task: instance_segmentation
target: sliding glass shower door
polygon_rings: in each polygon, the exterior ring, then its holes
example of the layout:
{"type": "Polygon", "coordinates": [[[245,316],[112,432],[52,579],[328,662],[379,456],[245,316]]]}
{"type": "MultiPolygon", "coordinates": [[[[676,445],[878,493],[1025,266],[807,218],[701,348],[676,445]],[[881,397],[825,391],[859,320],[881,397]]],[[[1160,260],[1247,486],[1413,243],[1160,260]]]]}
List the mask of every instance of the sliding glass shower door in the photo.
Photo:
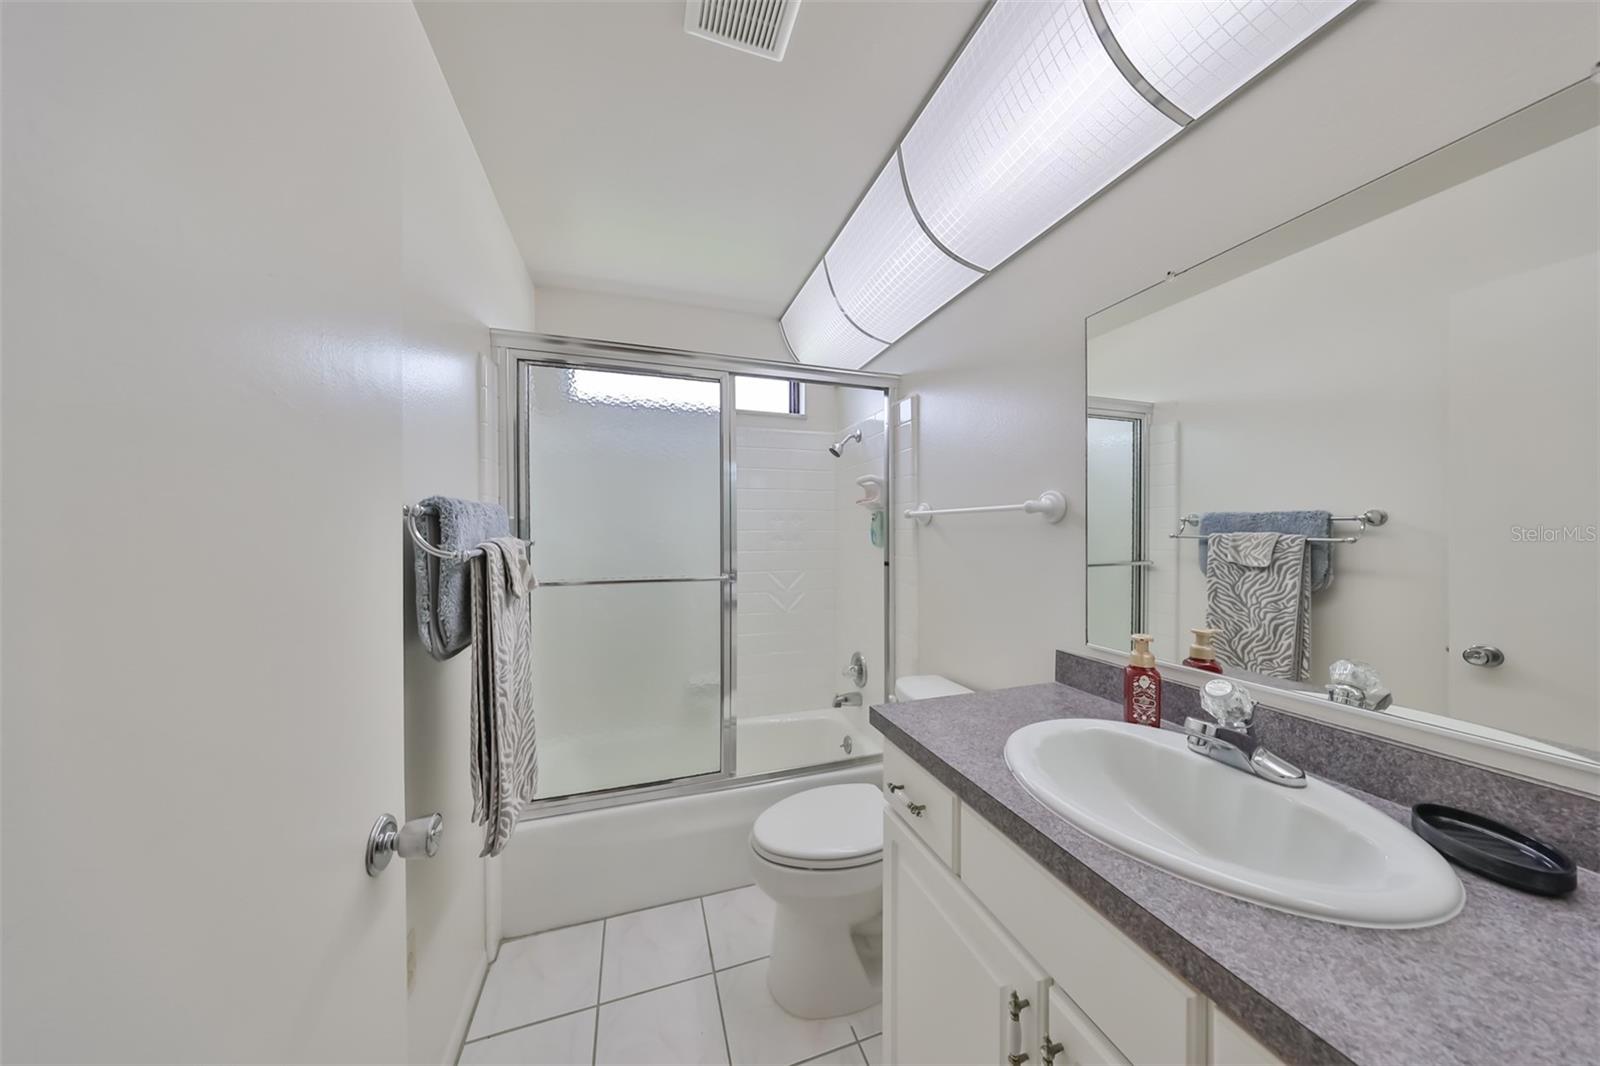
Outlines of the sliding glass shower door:
{"type": "Polygon", "coordinates": [[[732,387],[726,375],[545,363],[521,363],[519,435],[521,529],[534,542],[533,559],[539,586],[532,598],[541,798],[554,798],[722,773],[725,767],[727,601],[732,597],[725,467],[729,460],[727,413],[732,387]]]}

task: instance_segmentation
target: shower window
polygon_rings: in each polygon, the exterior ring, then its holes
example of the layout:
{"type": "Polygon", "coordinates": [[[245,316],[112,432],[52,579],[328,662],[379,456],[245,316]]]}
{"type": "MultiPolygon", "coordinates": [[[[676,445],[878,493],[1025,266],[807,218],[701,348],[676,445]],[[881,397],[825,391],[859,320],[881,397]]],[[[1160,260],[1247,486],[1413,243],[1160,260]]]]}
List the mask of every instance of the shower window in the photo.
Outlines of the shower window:
{"type": "Polygon", "coordinates": [[[786,379],[735,375],[735,407],[741,412],[796,415],[804,414],[804,386],[800,381],[786,379]]]}

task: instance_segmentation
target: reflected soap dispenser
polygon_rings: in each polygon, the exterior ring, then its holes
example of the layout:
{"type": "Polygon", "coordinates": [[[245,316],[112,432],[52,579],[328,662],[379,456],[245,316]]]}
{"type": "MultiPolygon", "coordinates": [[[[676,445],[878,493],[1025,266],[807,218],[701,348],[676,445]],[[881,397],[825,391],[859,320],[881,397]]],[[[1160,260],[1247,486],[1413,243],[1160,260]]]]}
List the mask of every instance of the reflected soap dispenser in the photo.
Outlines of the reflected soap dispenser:
{"type": "Polygon", "coordinates": [[[1188,657],[1182,661],[1182,665],[1219,674],[1224,672],[1216,658],[1213,640],[1219,631],[1211,628],[1192,628],[1193,640],[1188,657]]]}
{"type": "Polygon", "coordinates": [[[1131,638],[1132,646],[1129,662],[1124,671],[1124,718],[1126,722],[1159,728],[1161,723],[1161,679],[1151,647],[1152,637],[1145,634],[1133,634],[1131,638]]]}

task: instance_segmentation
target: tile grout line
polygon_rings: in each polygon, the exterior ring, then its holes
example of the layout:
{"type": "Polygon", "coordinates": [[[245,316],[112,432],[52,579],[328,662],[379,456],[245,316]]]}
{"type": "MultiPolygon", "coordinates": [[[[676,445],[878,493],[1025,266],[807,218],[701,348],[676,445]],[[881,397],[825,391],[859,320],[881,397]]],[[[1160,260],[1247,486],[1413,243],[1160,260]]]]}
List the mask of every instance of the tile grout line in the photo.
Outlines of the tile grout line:
{"type": "Polygon", "coordinates": [[[598,1040],[600,1020],[600,1001],[602,997],[603,981],[604,951],[609,918],[602,921],[599,964],[597,968],[596,996],[595,1013],[591,1049],[591,1066],[597,1062],[598,1056],[598,1040]]]}
{"type": "Polygon", "coordinates": [[[846,1043],[794,1063],[793,1066],[806,1066],[826,1056],[835,1054],[849,1048],[855,1048],[862,1057],[865,1064],[865,1054],[862,1050],[858,1041],[853,1040],[846,1043]]]}
{"type": "Polygon", "coordinates": [[[465,1041],[464,1044],[480,1042],[546,1022],[568,1017],[578,1013],[603,1007],[693,981],[765,960],[771,956],[762,956],[730,965],[719,970],[699,973],[608,1000],[602,1001],[595,1005],[577,1008],[537,1020],[516,1025],[465,1041]]]}
{"type": "Polygon", "coordinates": [[[699,901],[708,952],[708,961],[712,968],[713,986],[718,1008],[719,1020],[723,1036],[726,1061],[732,1066],[731,1050],[731,1043],[728,1036],[725,1013],[720,993],[720,983],[717,978],[716,964],[709,931],[709,921],[705,906],[705,896],[700,896],[699,901]]]}
{"type": "Polygon", "coordinates": [[[574,1015],[597,1009],[593,1006],[585,1006],[557,1014],[531,1022],[523,1023],[490,1033],[464,1042],[464,1047],[471,1044],[485,1042],[515,1032],[548,1022],[569,1018],[574,1015]]]}
{"type": "MultiPolygon", "coordinates": [[[[702,899],[697,895],[668,901],[664,903],[650,905],[610,915],[583,920],[511,937],[503,937],[501,941],[502,946],[548,933],[578,928],[585,925],[606,922],[613,919],[629,916],[660,908],[702,899]]],[[[712,894],[719,895],[754,886],[754,881],[729,889],[721,890],[712,894]]]]}

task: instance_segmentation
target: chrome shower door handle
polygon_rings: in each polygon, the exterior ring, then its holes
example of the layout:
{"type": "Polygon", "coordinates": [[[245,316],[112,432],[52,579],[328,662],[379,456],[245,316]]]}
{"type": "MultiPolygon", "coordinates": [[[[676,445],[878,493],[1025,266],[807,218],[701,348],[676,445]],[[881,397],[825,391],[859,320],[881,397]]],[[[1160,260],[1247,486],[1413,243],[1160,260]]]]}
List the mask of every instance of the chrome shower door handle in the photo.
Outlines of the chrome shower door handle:
{"type": "Polygon", "coordinates": [[[1500,649],[1492,645],[1474,644],[1462,651],[1462,659],[1470,665],[1479,667],[1492,668],[1501,666],[1505,661],[1505,655],[1500,649]]]}

